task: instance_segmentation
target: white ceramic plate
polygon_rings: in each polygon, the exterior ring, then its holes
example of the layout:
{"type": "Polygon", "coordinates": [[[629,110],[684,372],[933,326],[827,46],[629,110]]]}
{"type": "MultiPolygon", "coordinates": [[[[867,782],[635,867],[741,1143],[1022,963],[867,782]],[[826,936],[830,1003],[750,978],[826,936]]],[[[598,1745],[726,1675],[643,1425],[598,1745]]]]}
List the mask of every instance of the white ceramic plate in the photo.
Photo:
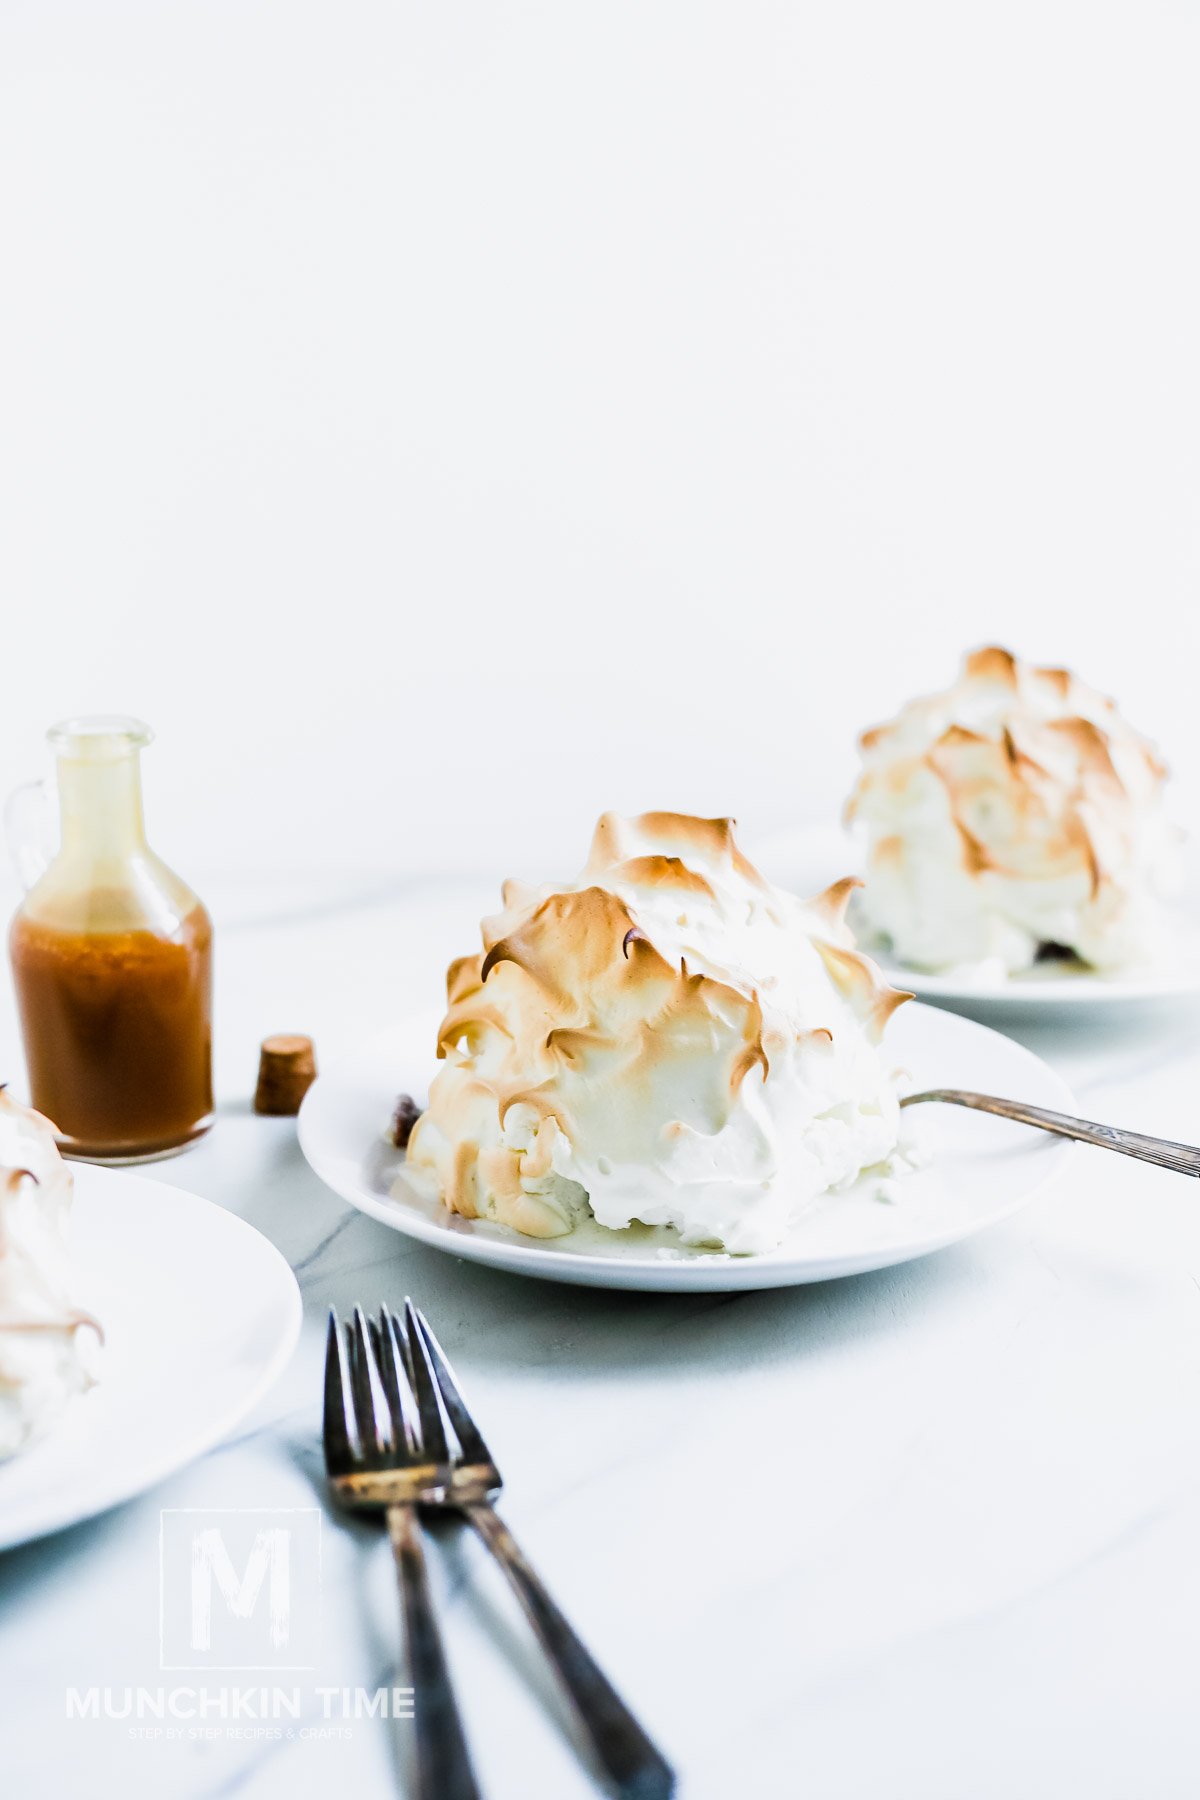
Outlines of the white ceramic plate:
{"type": "MultiPolygon", "coordinates": [[[[1001,1025],[1007,1020],[1089,1010],[1144,1008],[1194,1001],[1200,993],[1200,929],[1182,907],[1176,923],[1175,953],[1168,965],[1117,975],[1102,975],[1064,961],[1043,963],[1026,973],[997,980],[972,979],[968,973],[931,973],[910,968],[863,939],[861,947],[874,957],[889,980],[923,999],[972,1013],[1001,1025]]],[[[752,859],[773,882],[800,894],[815,893],[846,874],[862,873],[862,848],[839,828],[807,827],[777,834],[749,848],[752,859]]]]}
{"type": "MultiPolygon", "coordinates": [[[[1070,1143],[984,1115],[933,1104],[914,1113],[929,1164],[899,1182],[899,1199],[890,1205],[875,1197],[877,1185],[824,1198],[797,1224],[785,1246],[769,1255],[746,1257],[683,1249],[670,1228],[637,1227],[614,1233],[592,1225],[561,1239],[535,1240],[498,1225],[462,1219],[418,1194],[404,1179],[404,1157],[389,1145],[385,1135],[399,1092],[425,1103],[438,1019],[428,1016],[401,1022],[321,1074],[304,1101],[299,1120],[300,1147],[318,1176],[353,1205],[397,1231],[460,1257],[518,1273],[594,1286],[663,1290],[726,1290],[799,1284],[876,1269],[923,1255],[989,1226],[1029,1200],[1070,1153],[1070,1143]]],[[[1064,1082],[1035,1055],[991,1030],[943,1011],[909,1004],[893,1017],[887,1040],[897,1065],[907,1070],[909,1090],[950,1083],[1069,1111],[1076,1110],[1064,1082]]]]}
{"type": "Polygon", "coordinates": [[[232,1430],[283,1371],[298,1338],[302,1307],[296,1280],[287,1262],[267,1239],[235,1215],[196,1195],[127,1171],[76,1163],[72,1239],[79,1265],[79,1300],[102,1321],[106,1335],[98,1385],[76,1399],[48,1435],[0,1466],[0,1549],[85,1519],[137,1494],[204,1452],[232,1430]]]}

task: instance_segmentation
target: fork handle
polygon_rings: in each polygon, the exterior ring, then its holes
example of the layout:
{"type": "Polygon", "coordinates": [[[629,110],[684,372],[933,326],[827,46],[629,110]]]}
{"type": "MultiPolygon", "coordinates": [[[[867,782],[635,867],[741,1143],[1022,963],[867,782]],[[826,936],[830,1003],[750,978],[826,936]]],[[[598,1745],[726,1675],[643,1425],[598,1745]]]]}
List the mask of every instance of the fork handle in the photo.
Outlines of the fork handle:
{"type": "Polygon", "coordinates": [[[434,1611],[415,1505],[401,1504],[387,1507],[387,1526],[395,1560],[405,1632],[409,1676],[414,1692],[415,1800],[483,1800],[473,1769],[434,1611]]]}
{"type": "Polygon", "coordinates": [[[672,1769],[613,1688],[522,1553],[510,1531],[488,1502],[466,1504],[465,1514],[505,1572],[543,1648],[566,1689],[588,1741],[617,1794],[624,1800],[669,1800],[676,1785],[672,1769]]]}
{"type": "Polygon", "coordinates": [[[900,1105],[906,1106],[927,1102],[943,1102],[986,1112],[1059,1135],[1111,1150],[1185,1174],[1200,1177],[1200,1148],[1082,1119],[1034,1106],[964,1090],[942,1089],[903,1096],[900,1105]]]}

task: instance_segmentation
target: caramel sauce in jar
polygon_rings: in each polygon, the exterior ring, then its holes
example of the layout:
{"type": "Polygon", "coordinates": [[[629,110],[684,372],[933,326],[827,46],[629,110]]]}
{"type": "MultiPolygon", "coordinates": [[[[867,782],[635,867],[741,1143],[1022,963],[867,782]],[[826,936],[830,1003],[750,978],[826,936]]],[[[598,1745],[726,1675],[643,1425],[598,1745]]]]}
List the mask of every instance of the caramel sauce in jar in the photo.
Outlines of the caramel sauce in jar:
{"type": "Polygon", "coordinates": [[[153,735],[140,720],[101,714],[62,721],[47,734],[56,758],[59,844],[48,860],[35,833],[14,830],[24,799],[42,790],[18,790],[4,818],[19,870],[34,874],[9,931],[9,949],[33,1106],[53,1123],[64,1155],[115,1163],[149,1160],[181,1149],[207,1130],[214,1120],[211,1069],[212,923],[197,895],[152,850],[145,837],[138,756],[153,735]]]}
{"type": "Polygon", "coordinates": [[[200,1137],[212,1123],[211,1037],[212,927],[207,911],[198,901],[167,937],[146,929],[96,931],[64,930],[19,913],[12,925],[9,946],[33,1106],[55,1124],[63,1150],[78,1157],[115,1161],[158,1156],[200,1137]]]}

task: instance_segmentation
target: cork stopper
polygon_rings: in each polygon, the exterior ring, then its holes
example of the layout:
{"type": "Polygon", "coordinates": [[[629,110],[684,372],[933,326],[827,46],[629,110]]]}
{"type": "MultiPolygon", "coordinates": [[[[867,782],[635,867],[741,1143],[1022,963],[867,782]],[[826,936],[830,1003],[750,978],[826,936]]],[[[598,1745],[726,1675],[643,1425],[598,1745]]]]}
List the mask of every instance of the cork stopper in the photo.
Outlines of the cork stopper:
{"type": "Polygon", "coordinates": [[[293,1116],[298,1112],[302,1099],[317,1075],[313,1039],[297,1034],[276,1034],[262,1041],[254,1110],[260,1115],[293,1116]]]}

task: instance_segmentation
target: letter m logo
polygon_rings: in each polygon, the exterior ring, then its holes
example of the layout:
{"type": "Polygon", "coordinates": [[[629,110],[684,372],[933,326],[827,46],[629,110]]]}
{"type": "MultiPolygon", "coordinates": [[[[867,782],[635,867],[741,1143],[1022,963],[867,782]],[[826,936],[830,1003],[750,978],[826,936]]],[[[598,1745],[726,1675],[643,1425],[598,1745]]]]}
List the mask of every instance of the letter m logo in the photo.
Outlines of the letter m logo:
{"type": "Polygon", "coordinates": [[[234,1619],[251,1619],[265,1585],[268,1593],[269,1640],[273,1649],[280,1650],[287,1646],[290,1630],[290,1530],[279,1526],[258,1530],[240,1578],[236,1571],[220,1528],[208,1526],[193,1532],[191,1563],[191,1649],[206,1652],[212,1649],[212,1617],[214,1585],[234,1619]]]}
{"type": "Polygon", "coordinates": [[[163,1669],[224,1670],[313,1669],[319,1661],[320,1615],[321,1516],[318,1508],[163,1509],[160,1527],[160,1665],[163,1669]]]}

